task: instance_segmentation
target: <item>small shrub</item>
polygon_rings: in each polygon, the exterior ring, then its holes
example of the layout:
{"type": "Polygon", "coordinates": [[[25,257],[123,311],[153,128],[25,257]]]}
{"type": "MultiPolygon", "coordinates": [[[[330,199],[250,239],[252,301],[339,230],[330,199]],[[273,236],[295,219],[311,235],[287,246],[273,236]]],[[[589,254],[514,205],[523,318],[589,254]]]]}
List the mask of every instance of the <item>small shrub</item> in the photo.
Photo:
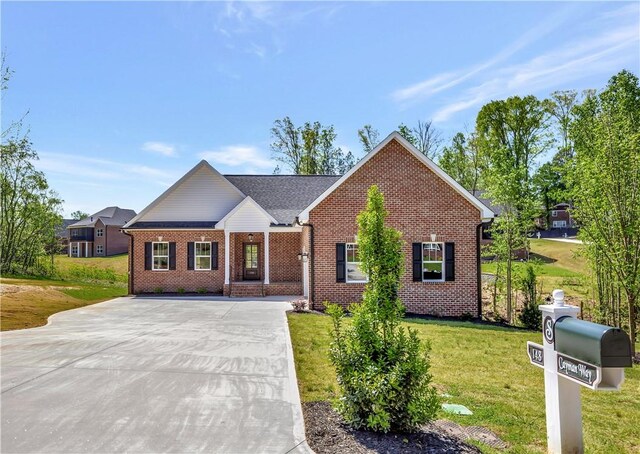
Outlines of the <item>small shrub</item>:
{"type": "Polygon", "coordinates": [[[185,289],[181,287],[177,289],[177,293],[179,294],[183,294],[185,293],[185,289]]]}
{"type": "Polygon", "coordinates": [[[540,303],[537,288],[537,277],[534,269],[531,264],[527,264],[523,271],[522,275],[518,279],[519,286],[524,296],[524,305],[518,316],[520,322],[525,328],[533,330],[540,330],[542,325],[542,316],[541,311],[537,308],[540,303]]]}
{"type": "Polygon", "coordinates": [[[206,294],[207,292],[207,288],[203,287],[201,287],[197,289],[197,293],[202,294],[206,294]]]}
{"type": "Polygon", "coordinates": [[[154,288],[154,293],[158,294],[162,294],[163,292],[163,288],[161,287],[158,287],[154,288]]]}
{"type": "Polygon", "coordinates": [[[305,298],[298,298],[298,299],[291,301],[291,303],[293,307],[294,312],[303,312],[307,310],[308,302],[305,298]]]}
{"type": "Polygon", "coordinates": [[[463,321],[471,321],[475,319],[476,318],[474,315],[469,312],[465,312],[464,314],[460,316],[460,320],[463,321]]]}

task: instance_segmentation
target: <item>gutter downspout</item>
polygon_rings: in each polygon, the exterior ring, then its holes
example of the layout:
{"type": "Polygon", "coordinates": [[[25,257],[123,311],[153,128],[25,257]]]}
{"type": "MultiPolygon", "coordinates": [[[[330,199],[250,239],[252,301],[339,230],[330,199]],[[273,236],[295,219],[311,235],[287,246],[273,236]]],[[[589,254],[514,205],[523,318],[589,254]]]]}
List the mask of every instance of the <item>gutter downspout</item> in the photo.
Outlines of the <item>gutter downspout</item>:
{"type": "Polygon", "coordinates": [[[129,233],[123,229],[119,230],[130,238],[129,260],[128,287],[128,291],[129,295],[133,295],[134,283],[134,237],[129,233]]]}
{"type": "Polygon", "coordinates": [[[304,223],[300,223],[299,217],[295,217],[295,224],[302,226],[308,226],[310,229],[310,250],[311,258],[310,263],[309,290],[310,308],[313,308],[314,303],[315,299],[315,277],[314,279],[315,271],[314,263],[315,261],[315,254],[314,231],[314,225],[308,222],[304,223]]]}
{"type": "Polygon", "coordinates": [[[481,260],[481,244],[482,228],[484,224],[482,222],[476,226],[476,242],[477,264],[477,316],[479,320],[482,320],[482,283],[481,260]]]}

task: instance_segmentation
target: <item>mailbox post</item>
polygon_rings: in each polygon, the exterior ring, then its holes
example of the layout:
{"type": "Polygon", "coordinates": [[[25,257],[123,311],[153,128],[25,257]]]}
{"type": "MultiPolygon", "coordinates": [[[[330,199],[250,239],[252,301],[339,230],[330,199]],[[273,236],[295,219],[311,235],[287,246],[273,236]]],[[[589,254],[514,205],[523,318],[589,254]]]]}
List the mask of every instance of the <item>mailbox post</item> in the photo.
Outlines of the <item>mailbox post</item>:
{"type": "Polygon", "coordinates": [[[553,293],[553,304],[539,306],[543,320],[543,346],[529,341],[527,350],[531,363],[544,369],[546,417],[548,452],[554,454],[584,453],[582,431],[580,386],[584,386],[595,390],[619,390],[624,378],[624,367],[631,367],[631,345],[627,334],[623,330],[576,319],[579,308],[564,305],[564,292],[556,289],[553,293]]]}
{"type": "Polygon", "coordinates": [[[553,293],[553,304],[538,306],[542,312],[545,392],[545,399],[548,453],[583,453],[581,406],[580,385],[566,379],[557,373],[557,355],[555,349],[555,322],[562,317],[577,317],[580,308],[564,305],[564,292],[556,289],[553,293]]]}

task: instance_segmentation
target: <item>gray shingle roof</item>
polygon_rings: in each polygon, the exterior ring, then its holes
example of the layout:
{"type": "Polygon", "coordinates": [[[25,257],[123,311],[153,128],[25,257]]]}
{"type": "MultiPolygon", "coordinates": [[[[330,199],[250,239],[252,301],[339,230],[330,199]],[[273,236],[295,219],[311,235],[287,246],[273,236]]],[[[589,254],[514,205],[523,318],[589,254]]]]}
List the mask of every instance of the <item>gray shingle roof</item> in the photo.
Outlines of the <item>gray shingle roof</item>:
{"type": "Polygon", "coordinates": [[[112,225],[121,226],[125,224],[135,216],[136,212],[130,209],[123,209],[116,206],[106,208],[70,225],[68,228],[73,227],[93,227],[99,218],[105,225],[112,225]]]}
{"type": "Polygon", "coordinates": [[[494,204],[492,199],[488,198],[488,196],[484,190],[476,190],[474,191],[469,191],[474,196],[488,208],[496,215],[501,215],[504,209],[500,206],[494,204]]]}
{"type": "Polygon", "coordinates": [[[246,195],[252,198],[281,224],[292,224],[296,216],[308,206],[327,189],[341,177],[338,175],[225,175],[226,178],[246,195]]]}
{"type": "Polygon", "coordinates": [[[140,222],[135,222],[126,229],[199,229],[213,229],[218,221],[142,221],[140,222]]]}

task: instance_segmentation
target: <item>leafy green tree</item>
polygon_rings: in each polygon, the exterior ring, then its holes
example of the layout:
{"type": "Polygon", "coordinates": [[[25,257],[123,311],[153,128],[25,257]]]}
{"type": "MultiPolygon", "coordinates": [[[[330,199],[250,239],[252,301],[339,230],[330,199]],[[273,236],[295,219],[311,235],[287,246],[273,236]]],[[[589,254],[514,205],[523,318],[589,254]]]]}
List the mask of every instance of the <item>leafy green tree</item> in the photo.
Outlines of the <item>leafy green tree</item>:
{"type": "Polygon", "coordinates": [[[71,213],[71,219],[76,220],[80,220],[85,218],[89,216],[89,214],[84,212],[80,210],[78,210],[71,213]]]}
{"type": "Polygon", "coordinates": [[[528,247],[527,233],[533,228],[533,219],[537,213],[532,177],[533,169],[536,158],[553,144],[553,137],[550,128],[550,115],[546,104],[533,96],[519,97],[515,96],[505,100],[493,101],[481,108],[475,125],[480,152],[486,159],[486,168],[483,174],[483,180],[489,196],[497,206],[502,206],[502,213],[495,219],[491,230],[494,241],[492,246],[497,258],[505,262],[506,284],[507,321],[511,321],[512,313],[512,264],[516,250],[528,247]]]}
{"type": "Polygon", "coordinates": [[[574,118],[569,127],[570,136],[574,142],[575,157],[571,175],[572,196],[575,202],[574,214],[581,227],[579,235],[585,242],[589,261],[596,272],[602,270],[614,280],[613,284],[619,286],[626,296],[629,332],[634,346],[637,329],[637,315],[640,291],[640,85],[637,76],[628,71],[622,71],[610,79],[607,86],[601,93],[589,95],[582,104],[574,108],[574,118]]]}
{"type": "Polygon", "coordinates": [[[479,189],[479,185],[481,170],[481,157],[477,146],[477,142],[473,133],[467,137],[460,132],[453,136],[450,146],[444,147],[438,163],[440,167],[466,189],[473,193],[479,189]]]}
{"type": "Polygon", "coordinates": [[[303,175],[320,174],[344,174],[354,165],[354,158],[351,152],[344,153],[340,148],[335,146],[336,133],[333,126],[326,127],[317,122],[306,122],[302,127],[296,127],[288,116],[275,121],[271,133],[274,140],[271,145],[275,159],[290,169],[295,174],[303,175]]]}
{"type": "Polygon", "coordinates": [[[421,343],[415,330],[401,326],[404,307],[398,296],[404,261],[400,231],[384,226],[387,213],[384,207],[384,198],[376,185],[369,189],[366,209],[358,216],[358,251],[363,271],[367,273],[369,280],[365,288],[362,303],[352,305],[353,323],[349,326],[344,325],[344,311],[338,305],[328,305],[328,312],[332,317],[334,326],[330,357],[335,367],[342,395],[338,409],[348,423],[354,427],[386,432],[390,430],[413,430],[436,415],[438,407],[438,400],[435,390],[430,384],[428,345],[421,343]]]}
{"type": "Polygon", "coordinates": [[[359,140],[362,145],[364,153],[366,154],[373,150],[380,142],[379,137],[379,132],[375,129],[369,124],[365,124],[362,128],[358,130],[358,134],[359,140]]]}
{"type": "Polygon", "coordinates": [[[27,137],[14,137],[0,145],[1,150],[0,169],[0,196],[2,212],[0,219],[0,272],[5,273],[30,273],[47,274],[52,272],[41,260],[53,243],[56,227],[61,224],[60,210],[62,202],[50,188],[43,173],[36,170],[32,162],[37,160],[37,155],[27,137]]]}

